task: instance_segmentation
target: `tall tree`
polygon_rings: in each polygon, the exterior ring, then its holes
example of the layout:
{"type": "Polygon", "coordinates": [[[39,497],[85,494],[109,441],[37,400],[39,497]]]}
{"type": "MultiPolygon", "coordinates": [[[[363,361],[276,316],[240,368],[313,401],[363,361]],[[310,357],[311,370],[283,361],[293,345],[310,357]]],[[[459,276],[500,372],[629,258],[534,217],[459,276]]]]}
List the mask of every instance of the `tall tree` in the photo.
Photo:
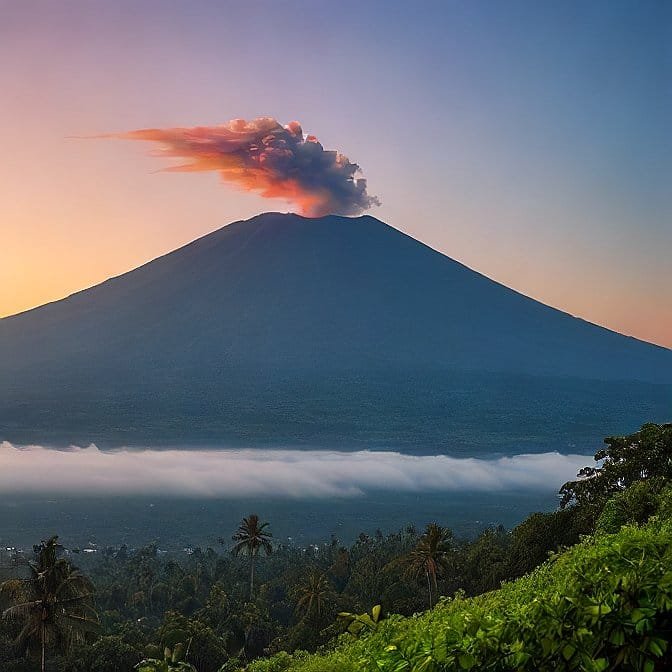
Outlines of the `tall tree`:
{"type": "Polygon", "coordinates": [[[427,582],[429,601],[429,607],[432,608],[433,598],[438,594],[438,578],[447,567],[451,548],[450,542],[452,538],[452,531],[435,523],[429,523],[416,546],[405,559],[409,572],[417,577],[424,574],[427,582]]]}
{"type": "Polygon", "coordinates": [[[73,645],[83,642],[89,634],[96,631],[99,625],[93,599],[94,589],[90,580],[82,574],[65,559],[58,557],[58,537],[54,536],[35,547],[35,561],[29,562],[30,576],[26,579],[14,579],[6,581],[0,586],[0,597],[11,605],[2,612],[3,618],[19,622],[22,626],[15,642],[20,651],[27,653],[40,649],[41,671],[45,671],[46,653],[48,646],[67,652],[73,645]]]}
{"type": "Polygon", "coordinates": [[[317,570],[313,569],[302,583],[297,587],[296,592],[297,602],[296,607],[296,611],[301,614],[303,619],[309,620],[313,619],[319,621],[324,614],[327,607],[330,602],[333,595],[333,589],[326,574],[322,573],[317,570]]]}
{"type": "Polygon", "coordinates": [[[600,511],[606,501],[613,495],[624,490],[637,481],[658,480],[661,484],[672,479],[672,424],[661,424],[647,423],[637,432],[631,435],[606,437],[604,441],[607,447],[600,450],[594,456],[597,466],[586,466],[579,471],[577,480],[567,482],[560,488],[561,508],[573,505],[595,508],[600,511]]]}
{"type": "Polygon", "coordinates": [[[269,523],[260,521],[257,514],[251,514],[242,520],[238,529],[232,537],[234,544],[232,552],[236,556],[242,553],[248,555],[250,559],[250,599],[252,599],[254,587],[255,563],[260,551],[264,551],[269,556],[272,551],[272,546],[271,542],[272,534],[267,530],[269,523]]]}

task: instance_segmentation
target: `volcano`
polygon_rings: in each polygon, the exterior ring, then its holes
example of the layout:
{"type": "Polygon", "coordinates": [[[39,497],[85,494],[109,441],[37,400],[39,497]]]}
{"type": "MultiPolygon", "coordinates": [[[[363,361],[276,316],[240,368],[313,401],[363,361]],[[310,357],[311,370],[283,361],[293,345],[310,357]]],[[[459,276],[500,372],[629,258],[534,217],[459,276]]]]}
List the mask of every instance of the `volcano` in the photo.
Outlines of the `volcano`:
{"type": "Polygon", "coordinates": [[[474,271],[372,217],[307,219],[293,214],[269,213],[231,224],[136,269],[63,299],[0,321],[0,440],[60,444],[96,442],[100,445],[268,445],[359,448],[365,446],[463,454],[572,448],[597,442],[605,433],[635,430],[643,421],[664,419],[672,407],[672,351],[610,331],[532,300],[474,271]]]}

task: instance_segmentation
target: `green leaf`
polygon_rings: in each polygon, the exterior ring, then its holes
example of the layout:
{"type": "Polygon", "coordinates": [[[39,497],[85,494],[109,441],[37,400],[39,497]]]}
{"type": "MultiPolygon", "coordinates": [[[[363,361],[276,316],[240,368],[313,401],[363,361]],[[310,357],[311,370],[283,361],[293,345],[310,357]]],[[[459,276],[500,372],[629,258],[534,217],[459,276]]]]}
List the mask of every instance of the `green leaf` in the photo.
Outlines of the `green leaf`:
{"type": "Polygon", "coordinates": [[[660,638],[651,638],[648,643],[648,648],[655,656],[660,657],[663,655],[667,647],[667,640],[660,638]]]}
{"type": "Polygon", "coordinates": [[[638,634],[642,634],[649,629],[651,625],[651,621],[647,618],[643,618],[637,622],[635,626],[635,630],[638,634]]]}
{"type": "Polygon", "coordinates": [[[591,615],[596,616],[606,615],[612,611],[611,607],[605,604],[595,604],[597,605],[592,605],[585,607],[585,611],[591,615]]]}
{"type": "Polygon", "coordinates": [[[552,650],[554,642],[550,637],[545,637],[541,639],[542,652],[544,656],[548,656],[552,650]]]}
{"type": "Polygon", "coordinates": [[[633,623],[635,623],[642,619],[646,617],[647,615],[643,609],[636,608],[631,612],[630,617],[633,623]]]}
{"type": "Polygon", "coordinates": [[[474,667],[476,662],[474,656],[468,653],[464,653],[459,655],[458,661],[461,668],[465,670],[468,670],[474,667]]]}
{"type": "Polygon", "coordinates": [[[577,649],[572,645],[568,643],[563,647],[562,651],[562,655],[565,660],[568,661],[573,657],[577,649]]]}

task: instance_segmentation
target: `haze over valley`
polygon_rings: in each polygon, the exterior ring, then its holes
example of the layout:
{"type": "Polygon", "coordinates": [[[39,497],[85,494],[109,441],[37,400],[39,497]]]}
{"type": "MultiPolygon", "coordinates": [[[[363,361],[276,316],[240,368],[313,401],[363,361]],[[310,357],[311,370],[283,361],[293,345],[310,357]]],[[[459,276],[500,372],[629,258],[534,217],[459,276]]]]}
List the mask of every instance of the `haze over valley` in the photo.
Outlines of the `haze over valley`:
{"type": "MultiPolygon", "coordinates": [[[[323,510],[319,537],[348,528],[353,536],[360,504],[346,500],[389,496],[387,517],[421,523],[428,497],[442,493],[452,525],[473,533],[479,526],[520,519],[540,497],[552,507],[558,487],[589,461],[607,427],[627,434],[643,417],[664,420],[672,397],[672,351],[611,332],[517,294],[369,216],[308,218],[290,214],[268,213],[223,228],[131,272],[57,302],[0,321],[2,453],[8,469],[0,491],[27,506],[43,493],[70,507],[71,496],[175,497],[172,512],[185,507],[184,498],[207,497],[237,511],[236,500],[304,500],[307,509],[323,510]],[[456,504],[458,492],[469,493],[469,511],[456,504]],[[323,498],[342,500],[325,509],[323,498]],[[492,494],[505,495],[499,510],[492,494]]],[[[205,516],[194,537],[204,543],[213,518],[205,516]]],[[[140,539],[143,529],[133,525],[125,535],[140,539]]],[[[114,516],[121,515],[118,503],[110,503],[114,516]]]]}

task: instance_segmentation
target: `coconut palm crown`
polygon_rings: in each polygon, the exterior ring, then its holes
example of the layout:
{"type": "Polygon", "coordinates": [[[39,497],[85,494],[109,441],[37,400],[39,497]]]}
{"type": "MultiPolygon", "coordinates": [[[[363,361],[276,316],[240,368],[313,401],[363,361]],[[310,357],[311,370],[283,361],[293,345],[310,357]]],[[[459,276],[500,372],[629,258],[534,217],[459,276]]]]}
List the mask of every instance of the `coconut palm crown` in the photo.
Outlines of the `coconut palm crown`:
{"type": "Polygon", "coordinates": [[[447,567],[451,549],[450,542],[452,538],[452,531],[435,523],[430,523],[416,546],[406,559],[409,573],[418,576],[425,574],[428,590],[430,609],[438,591],[437,579],[447,567]]]}
{"type": "Polygon", "coordinates": [[[54,536],[35,547],[36,560],[29,563],[30,576],[25,579],[11,579],[0,584],[0,601],[7,606],[2,612],[2,618],[19,623],[21,628],[14,642],[18,650],[25,654],[40,652],[41,668],[44,672],[47,649],[54,648],[61,651],[69,651],[74,645],[84,642],[90,634],[98,629],[99,623],[93,600],[94,589],[90,580],[76,569],[65,559],[58,557],[58,537],[54,536]]]}
{"type": "Polygon", "coordinates": [[[305,579],[304,583],[297,588],[296,595],[297,599],[296,612],[302,615],[304,619],[318,618],[322,617],[333,596],[333,589],[326,574],[313,569],[305,579]]]}
{"type": "Polygon", "coordinates": [[[256,558],[262,550],[266,555],[270,555],[272,551],[272,546],[271,542],[272,534],[267,530],[269,523],[265,522],[261,523],[258,514],[251,514],[242,520],[238,529],[232,537],[234,544],[231,552],[235,555],[244,554],[249,556],[250,560],[250,600],[253,595],[255,566],[256,558]]]}

